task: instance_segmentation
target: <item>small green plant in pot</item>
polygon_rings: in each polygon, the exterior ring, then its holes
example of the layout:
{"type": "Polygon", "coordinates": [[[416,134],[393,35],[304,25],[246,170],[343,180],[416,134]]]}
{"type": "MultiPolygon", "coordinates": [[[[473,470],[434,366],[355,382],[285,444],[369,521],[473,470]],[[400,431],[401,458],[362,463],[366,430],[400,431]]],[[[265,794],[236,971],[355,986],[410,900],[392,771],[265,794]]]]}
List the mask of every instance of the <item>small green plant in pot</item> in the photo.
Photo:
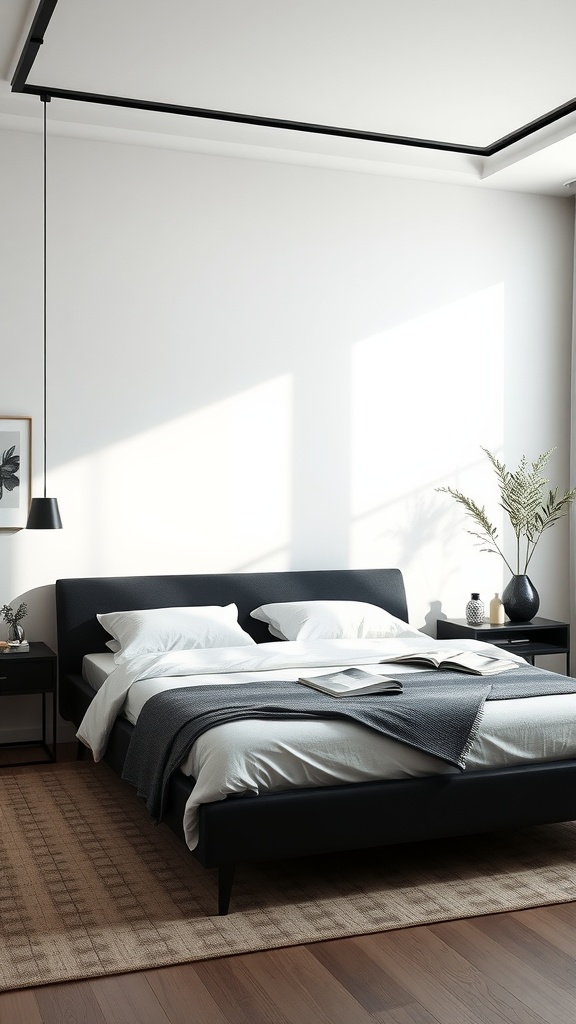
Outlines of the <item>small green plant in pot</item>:
{"type": "Polygon", "coordinates": [[[527,574],[535,549],[543,534],[567,514],[570,505],[576,497],[576,487],[559,496],[557,487],[553,490],[548,488],[549,481],[541,474],[555,448],[549,450],[530,463],[526,456],[522,457],[516,470],[511,471],[486,448],[482,448],[491,463],[496,474],[500,497],[500,506],[507,515],[516,539],[516,554],[514,567],[505,556],[497,529],[490,520],[484,508],[458,490],[448,486],[435,488],[440,492],[447,493],[462,506],[477,528],[468,531],[481,546],[482,551],[499,554],[512,576],[503,593],[504,608],[509,619],[513,621],[528,621],[538,612],[539,597],[527,574]]]}

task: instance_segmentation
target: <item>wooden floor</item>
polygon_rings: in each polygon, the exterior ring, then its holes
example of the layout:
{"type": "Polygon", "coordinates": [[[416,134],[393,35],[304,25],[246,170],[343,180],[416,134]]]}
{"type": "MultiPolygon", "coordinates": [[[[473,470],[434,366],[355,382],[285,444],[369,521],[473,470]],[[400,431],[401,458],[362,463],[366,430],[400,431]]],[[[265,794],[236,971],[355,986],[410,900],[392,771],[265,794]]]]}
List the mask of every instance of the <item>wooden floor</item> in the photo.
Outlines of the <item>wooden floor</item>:
{"type": "Polygon", "coordinates": [[[555,906],[275,950],[135,973],[0,994],[0,1024],[318,1024],[540,1024],[576,1024],[576,902],[555,906]]]}

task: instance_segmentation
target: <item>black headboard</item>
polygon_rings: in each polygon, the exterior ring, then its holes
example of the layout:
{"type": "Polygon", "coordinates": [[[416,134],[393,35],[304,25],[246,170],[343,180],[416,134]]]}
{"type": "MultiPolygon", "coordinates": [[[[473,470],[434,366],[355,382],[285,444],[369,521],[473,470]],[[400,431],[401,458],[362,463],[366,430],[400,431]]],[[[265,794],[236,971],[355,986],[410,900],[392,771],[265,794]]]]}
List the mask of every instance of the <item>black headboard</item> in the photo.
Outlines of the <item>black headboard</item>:
{"type": "Polygon", "coordinates": [[[383,607],[397,617],[407,621],[408,615],[404,583],[400,569],[344,569],[340,570],[310,570],[277,572],[84,578],[56,580],[57,637],[60,674],[80,673],[83,655],[106,650],[105,643],[109,636],[97,621],[95,614],[123,610],[183,606],[237,604],[239,611],[239,624],[259,642],[273,640],[266,625],[250,617],[250,612],[263,603],[283,601],[338,599],[364,601],[383,607]]]}

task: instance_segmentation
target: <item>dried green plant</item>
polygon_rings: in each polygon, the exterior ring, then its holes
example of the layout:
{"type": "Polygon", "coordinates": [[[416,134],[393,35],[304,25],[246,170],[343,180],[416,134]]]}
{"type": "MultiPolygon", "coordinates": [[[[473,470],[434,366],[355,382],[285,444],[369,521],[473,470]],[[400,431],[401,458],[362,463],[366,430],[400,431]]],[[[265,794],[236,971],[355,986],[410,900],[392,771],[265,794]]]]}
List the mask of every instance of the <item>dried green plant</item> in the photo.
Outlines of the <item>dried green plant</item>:
{"type": "Polygon", "coordinates": [[[548,480],[541,474],[555,448],[549,450],[530,463],[524,455],[516,470],[511,472],[487,448],[482,448],[492,465],[496,474],[500,497],[500,506],[508,516],[516,538],[516,568],[514,569],[504,554],[496,527],[489,520],[485,509],[456,489],[449,487],[437,487],[437,491],[450,494],[462,507],[478,528],[467,531],[480,543],[482,551],[497,554],[502,558],[512,575],[525,575],[537,545],[543,534],[563,517],[576,497],[576,487],[558,497],[558,488],[547,490],[548,480]]]}
{"type": "Polygon", "coordinates": [[[16,628],[21,620],[27,615],[27,604],[23,602],[19,606],[15,612],[10,605],[4,604],[0,610],[5,622],[12,628],[16,628]]]}

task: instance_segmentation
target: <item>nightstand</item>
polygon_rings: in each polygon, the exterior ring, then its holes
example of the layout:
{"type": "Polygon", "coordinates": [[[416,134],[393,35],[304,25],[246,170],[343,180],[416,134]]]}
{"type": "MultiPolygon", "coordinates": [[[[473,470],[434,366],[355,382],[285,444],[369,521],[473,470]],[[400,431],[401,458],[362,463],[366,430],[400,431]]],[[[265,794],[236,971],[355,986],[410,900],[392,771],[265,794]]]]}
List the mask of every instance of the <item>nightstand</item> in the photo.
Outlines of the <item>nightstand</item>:
{"type": "Polygon", "coordinates": [[[31,642],[28,652],[0,654],[0,698],[11,696],[41,695],[42,703],[41,736],[34,740],[11,743],[0,743],[0,749],[41,746],[46,754],[46,758],[0,764],[1,767],[8,767],[56,762],[57,723],[57,688],[56,655],[46,644],[39,642],[31,642]],[[51,695],[52,739],[51,747],[47,741],[47,728],[48,720],[46,694],[51,695]]]}
{"type": "Polygon", "coordinates": [[[570,673],[570,627],[568,623],[537,617],[526,623],[515,623],[508,621],[502,625],[492,625],[486,622],[478,625],[470,625],[463,619],[437,619],[437,639],[455,639],[464,638],[485,641],[521,656],[534,665],[534,656],[563,654],[566,660],[566,676],[570,673]]]}

